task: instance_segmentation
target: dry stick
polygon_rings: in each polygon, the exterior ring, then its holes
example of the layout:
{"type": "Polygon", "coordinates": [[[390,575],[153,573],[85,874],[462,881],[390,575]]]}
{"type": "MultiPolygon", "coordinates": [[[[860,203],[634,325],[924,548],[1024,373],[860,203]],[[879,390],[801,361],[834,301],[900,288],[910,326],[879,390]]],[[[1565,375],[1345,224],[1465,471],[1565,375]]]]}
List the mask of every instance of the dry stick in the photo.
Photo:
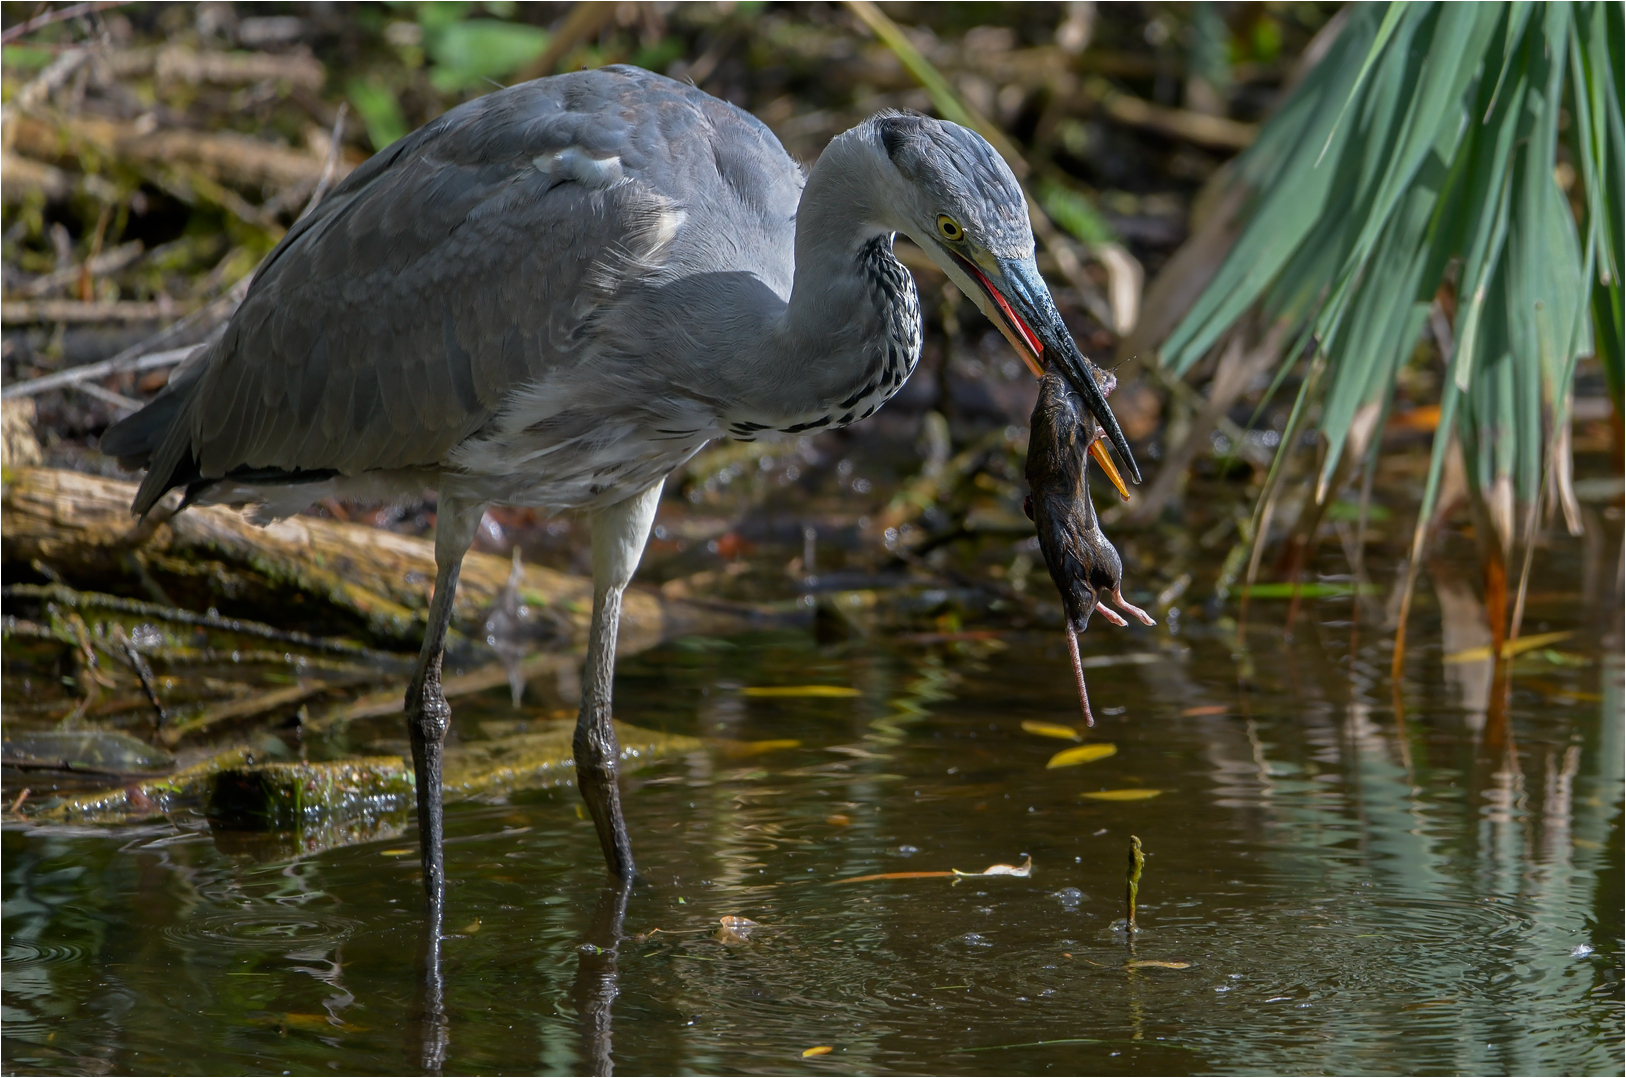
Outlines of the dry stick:
{"type": "Polygon", "coordinates": [[[23,804],[29,796],[31,792],[30,788],[25,787],[20,793],[10,807],[11,814],[17,814],[23,804]]]}
{"type": "MultiPolygon", "coordinates": [[[[7,386],[0,393],[2,399],[31,396],[56,389],[73,387],[117,407],[140,408],[141,402],[84,383],[121,373],[146,371],[179,364],[192,354],[199,344],[167,349],[154,348],[181,338],[199,326],[207,326],[209,334],[230,319],[246,295],[255,275],[249,274],[236,284],[228,293],[149,338],[103,362],[85,365],[7,386]]],[[[318,183],[300,217],[308,215],[326,194],[336,169],[348,106],[341,103],[334,125],[328,153],[318,183]]]]}
{"type": "Polygon", "coordinates": [[[122,6],[129,0],[90,0],[44,13],[0,33],[0,44],[10,44],[16,40],[48,25],[115,7],[122,6]]]}
{"type": "Polygon", "coordinates": [[[319,695],[378,680],[378,676],[369,670],[327,680],[307,680],[282,689],[233,700],[210,708],[197,715],[178,721],[164,730],[161,738],[168,746],[174,746],[187,736],[222,722],[260,716],[279,708],[319,695]]]}
{"type": "Polygon", "coordinates": [[[7,598],[26,598],[59,603],[71,609],[108,610],[197,627],[256,637],[330,653],[343,654],[393,664],[401,660],[403,656],[377,650],[346,641],[294,631],[279,630],[261,623],[214,615],[200,614],[179,608],[92,592],[82,592],[57,584],[44,585],[16,584],[0,588],[0,596],[7,598]]]}
{"type": "Polygon", "coordinates": [[[85,365],[6,386],[0,393],[0,400],[29,396],[116,374],[154,369],[179,364],[201,345],[206,345],[215,330],[230,318],[246,294],[252,279],[252,275],[244,278],[230,291],[203,308],[103,362],[85,365]],[[201,326],[203,339],[181,347],[166,347],[198,332],[201,326]]]}
{"type": "Polygon", "coordinates": [[[1355,592],[1351,618],[1349,659],[1352,676],[1355,663],[1362,601],[1362,587],[1364,582],[1365,540],[1376,468],[1376,452],[1380,448],[1382,435],[1380,430],[1375,436],[1378,444],[1373,446],[1373,455],[1369,460],[1363,477],[1351,570],[1355,592]]]}
{"type": "Polygon", "coordinates": [[[1326,367],[1325,354],[1318,349],[1285,427],[1262,494],[1261,503],[1255,514],[1249,565],[1239,606],[1236,643],[1239,649],[1245,650],[1247,615],[1252,587],[1256,581],[1264,547],[1282,489],[1287,457],[1298,437],[1305,417],[1305,402],[1317,386],[1326,367]]]}
{"type": "Polygon", "coordinates": [[[599,30],[614,13],[616,4],[597,0],[586,0],[577,4],[557,31],[541,55],[520,74],[518,81],[523,82],[553,74],[559,62],[570,49],[599,30]]]}
{"type": "MultiPolygon", "coordinates": [[[[39,760],[9,757],[2,757],[0,761],[4,766],[21,771],[50,771],[125,779],[137,779],[161,777],[169,773],[158,771],[124,771],[92,767],[66,760],[39,760]]],[[[18,806],[22,802],[19,797],[18,806]]]]}
{"type": "Polygon", "coordinates": [[[311,213],[326,195],[336,167],[343,136],[348,106],[347,102],[340,104],[331,133],[328,151],[320,177],[306,205],[300,214],[299,220],[311,213]]]}
{"type": "Polygon", "coordinates": [[[1145,859],[1141,841],[1137,836],[1130,835],[1131,843],[1129,851],[1126,896],[1127,915],[1126,920],[1127,931],[1132,934],[1138,931],[1136,921],[1136,911],[1138,896],[1138,889],[1144,867],[1145,859]]]}
{"type": "Polygon", "coordinates": [[[85,271],[94,276],[106,276],[123,269],[140,258],[145,252],[145,247],[139,239],[114,248],[75,266],[40,276],[16,289],[12,294],[25,299],[45,298],[50,292],[76,282],[85,271]]]}
{"type": "MultiPolygon", "coordinates": [[[[846,0],[845,5],[863,24],[893,52],[904,66],[928,92],[938,109],[947,119],[978,132],[1000,153],[1020,182],[1029,176],[1030,167],[1021,152],[1003,131],[967,104],[938,69],[914,45],[903,30],[870,0],[846,0]]],[[[1059,270],[1075,289],[1091,315],[1115,333],[1127,332],[1127,327],[1118,327],[1110,305],[1084,275],[1082,266],[1044,210],[1023,187],[1035,237],[1055,258],[1059,270]]]]}
{"type": "MultiPolygon", "coordinates": [[[[1401,690],[1400,683],[1403,676],[1407,623],[1435,506],[1420,505],[1409,558],[1396,631],[1391,666],[1391,680],[1394,686],[1393,694],[1398,717],[1400,713],[1401,690]]],[[[1441,354],[1443,370],[1451,372],[1455,359],[1455,344],[1452,330],[1439,303],[1435,301],[1429,309],[1430,327],[1441,354]]],[[[1455,416],[1443,409],[1434,438],[1452,438],[1449,425],[1455,416]]],[[[1453,398],[1443,402],[1451,405],[1453,398]]]]}
{"type": "Polygon", "coordinates": [[[1520,634],[1537,537],[1539,508],[1546,495],[1549,472],[1544,469],[1536,498],[1529,506],[1525,531],[1525,550],[1519,585],[1504,647],[1509,659],[1506,682],[1509,694],[1511,691],[1511,659],[1515,652],[1515,644],[1520,634]]]}
{"type": "Polygon", "coordinates": [[[158,695],[151,668],[146,659],[124,632],[120,626],[114,634],[129,663],[136,673],[148,698],[156,713],[157,726],[161,729],[169,723],[167,713],[158,695]]]}
{"type": "Polygon", "coordinates": [[[0,320],[9,325],[45,322],[78,324],[120,322],[138,322],[162,319],[176,313],[177,304],[163,301],[86,301],[79,299],[38,299],[0,302],[0,320]]]}
{"type": "Polygon", "coordinates": [[[131,411],[139,410],[143,406],[143,402],[118,393],[93,382],[80,382],[71,387],[76,390],[120,410],[131,411]]]}

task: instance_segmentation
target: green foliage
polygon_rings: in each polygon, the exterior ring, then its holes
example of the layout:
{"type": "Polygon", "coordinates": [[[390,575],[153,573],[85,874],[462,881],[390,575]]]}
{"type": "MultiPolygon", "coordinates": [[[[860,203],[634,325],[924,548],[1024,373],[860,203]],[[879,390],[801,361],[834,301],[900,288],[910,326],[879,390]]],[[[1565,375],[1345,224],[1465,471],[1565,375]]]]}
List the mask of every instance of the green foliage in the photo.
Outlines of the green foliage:
{"type": "MultiPolygon", "coordinates": [[[[1454,345],[1441,402],[1441,430],[1460,433],[1470,473],[1482,490],[1507,485],[1525,502],[1536,497],[1553,433],[1566,427],[1576,359],[1598,351],[1620,409],[1622,220],[1621,9],[1615,2],[1546,5],[1417,3],[1354,5],[1339,39],[1239,162],[1238,178],[1251,192],[1239,238],[1221,268],[1163,347],[1163,362],[1184,373],[1250,311],[1295,326],[1314,347],[1321,376],[1306,379],[1294,417],[1300,423],[1316,402],[1328,448],[1320,480],[1332,478],[1357,413],[1386,405],[1443,285],[1455,296],[1454,345]],[[1569,196],[1555,177],[1561,141],[1576,184],[1569,196]]],[[[1449,438],[1436,439],[1423,513],[1431,512],[1449,438]]],[[[1300,357],[1295,348],[1285,355],[1283,372],[1300,357]]]]}
{"type": "Polygon", "coordinates": [[[1046,213],[1059,225],[1077,239],[1089,245],[1110,242],[1115,239],[1110,227],[1088,199],[1082,194],[1054,180],[1047,180],[1039,186],[1039,200],[1046,213]]]}
{"type": "Polygon", "coordinates": [[[519,71],[542,53],[549,41],[546,31],[531,25],[488,19],[464,19],[433,28],[425,21],[425,46],[434,64],[430,74],[431,82],[437,90],[446,93],[477,87],[519,71]]]}
{"type": "Polygon", "coordinates": [[[4,46],[0,53],[5,68],[18,71],[36,71],[44,68],[55,58],[55,54],[49,50],[20,46],[4,46]]]}
{"type": "Polygon", "coordinates": [[[352,78],[346,85],[347,97],[365,124],[375,151],[380,151],[409,132],[409,127],[395,92],[380,79],[352,78]]]}

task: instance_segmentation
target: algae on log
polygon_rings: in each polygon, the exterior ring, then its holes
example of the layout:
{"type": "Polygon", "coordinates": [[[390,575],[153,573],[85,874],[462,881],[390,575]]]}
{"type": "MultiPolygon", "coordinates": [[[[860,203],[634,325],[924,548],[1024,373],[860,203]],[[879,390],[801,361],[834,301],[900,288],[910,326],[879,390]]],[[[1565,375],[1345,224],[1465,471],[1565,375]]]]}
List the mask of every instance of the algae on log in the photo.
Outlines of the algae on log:
{"type": "MultiPolygon", "coordinates": [[[[65,577],[122,582],[129,591],[203,587],[232,601],[294,612],[290,604],[313,598],[344,614],[373,639],[414,650],[420,641],[435,574],[433,541],[344,522],[298,516],[260,527],[227,507],[191,507],[155,527],[139,525],[129,514],[135,484],[57,469],[25,468],[7,471],[0,508],[0,557],[8,570],[38,562],[65,577]]],[[[665,600],[636,587],[624,594],[620,635],[629,651],[678,633],[739,631],[752,625],[749,612],[665,600]]],[[[533,565],[525,565],[520,600],[545,612],[564,637],[584,639],[593,601],[591,580],[533,565]]],[[[466,633],[479,629],[482,615],[504,589],[512,569],[509,559],[471,551],[464,559],[454,610],[454,628],[466,633]]]]}
{"type": "MultiPolygon", "coordinates": [[[[404,811],[413,798],[414,780],[410,763],[399,756],[356,757],[308,763],[255,763],[249,750],[234,748],[165,777],[66,798],[28,815],[36,823],[78,824],[134,822],[196,803],[221,828],[247,830],[296,830],[348,819],[383,819],[404,811]]],[[[500,796],[519,790],[565,785],[574,781],[572,740],[574,724],[565,719],[555,730],[449,745],[445,763],[445,796],[447,801],[500,796]]],[[[699,739],[615,723],[622,765],[628,770],[648,761],[695,752],[705,747],[699,739]]]]}
{"type": "MultiPolygon", "coordinates": [[[[499,796],[518,790],[564,785],[574,781],[573,747],[574,723],[564,719],[556,730],[515,735],[486,741],[465,742],[446,754],[444,781],[447,800],[499,796]]],[[[619,745],[622,770],[630,770],[643,762],[695,752],[705,747],[699,739],[681,735],[672,735],[615,722],[614,727],[619,745]]]]}
{"type": "Polygon", "coordinates": [[[124,823],[159,815],[178,807],[182,802],[205,799],[215,776],[223,770],[250,764],[253,753],[239,746],[225,751],[164,777],[66,798],[29,815],[32,822],[67,824],[124,823]]]}
{"type": "Polygon", "coordinates": [[[324,763],[297,762],[260,764],[220,770],[215,776],[206,814],[224,825],[257,830],[285,830],[328,817],[376,816],[405,808],[414,799],[414,775],[400,756],[348,758],[324,763]]]}

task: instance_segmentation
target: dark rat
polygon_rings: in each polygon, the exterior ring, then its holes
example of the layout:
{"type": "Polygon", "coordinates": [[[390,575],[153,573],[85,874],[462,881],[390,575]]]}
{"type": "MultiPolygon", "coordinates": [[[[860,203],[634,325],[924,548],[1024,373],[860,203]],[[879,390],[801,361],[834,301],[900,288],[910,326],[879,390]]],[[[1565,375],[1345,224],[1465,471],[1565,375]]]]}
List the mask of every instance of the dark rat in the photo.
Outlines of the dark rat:
{"type": "MultiPolygon", "coordinates": [[[[1085,630],[1094,610],[1121,627],[1128,622],[1102,602],[1103,596],[1147,625],[1155,624],[1147,613],[1124,600],[1120,593],[1123,571],[1120,555],[1101,530],[1088,490],[1088,456],[1102,438],[1102,432],[1081,398],[1062,375],[1052,371],[1041,377],[1039,397],[1032,415],[1026,474],[1032,491],[1026,509],[1036,525],[1041,552],[1063,602],[1067,638],[1086,724],[1093,725],[1076,634],[1085,630]]],[[[1105,395],[1116,387],[1112,375],[1091,369],[1105,395]]],[[[1114,469],[1107,473],[1123,489],[1114,469]]],[[[1100,461],[1106,454],[1098,450],[1095,454],[1100,461]]],[[[1102,465],[1111,470],[1109,458],[1102,465]]]]}

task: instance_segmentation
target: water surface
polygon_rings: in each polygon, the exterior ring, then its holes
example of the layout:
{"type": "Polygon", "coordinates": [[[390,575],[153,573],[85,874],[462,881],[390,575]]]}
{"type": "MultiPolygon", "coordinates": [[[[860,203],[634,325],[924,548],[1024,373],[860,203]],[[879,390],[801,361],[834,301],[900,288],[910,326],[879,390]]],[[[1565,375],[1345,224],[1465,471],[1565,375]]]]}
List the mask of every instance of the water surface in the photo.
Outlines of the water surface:
{"type": "MultiPolygon", "coordinates": [[[[598,844],[573,788],[545,789],[448,809],[445,1071],[581,1073],[606,1051],[622,1073],[1619,1073],[1622,1067],[1621,642],[1598,640],[1567,593],[1534,600],[1530,623],[1576,634],[1517,663],[1510,710],[1487,709],[1479,665],[1442,661],[1439,624],[1420,614],[1402,714],[1389,698],[1387,638],[1369,629],[1349,657],[1349,601],[1311,603],[1286,641],[1280,604],[1257,604],[1243,686],[1229,628],[1089,633],[1085,652],[1118,660],[1089,671],[1107,759],[1051,770],[1046,761],[1073,743],[1024,732],[1022,721],[1077,723],[1076,702],[1058,634],[954,634],[821,645],[800,632],[679,640],[623,662],[616,691],[620,720],[708,739],[707,750],[646,766],[625,779],[626,809],[644,879],[630,895],[607,1013],[603,958],[579,950],[605,897],[598,844]],[[1148,851],[1137,934],[1124,933],[1124,871],[1131,834],[1148,851]],[[1032,875],[838,882],[850,876],[1022,864],[1032,875]],[[747,686],[849,686],[855,696],[751,696],[747,686]],[[758,922],[744,940],[719,930],[722,917],[758,922]],[[1095,800],[1087,793],[1159,790],[1142,800],[1095,800]]],[[[189,816],[138,829],[8,828],[4,833],[4,1063],[11,1073],[405,1073],[424,1064],[414,973],[421,895],[408,831],[299,858],[189,816]]],[[[463,737],[514,718],[504,690],[456,708],[463,737]]]]}

